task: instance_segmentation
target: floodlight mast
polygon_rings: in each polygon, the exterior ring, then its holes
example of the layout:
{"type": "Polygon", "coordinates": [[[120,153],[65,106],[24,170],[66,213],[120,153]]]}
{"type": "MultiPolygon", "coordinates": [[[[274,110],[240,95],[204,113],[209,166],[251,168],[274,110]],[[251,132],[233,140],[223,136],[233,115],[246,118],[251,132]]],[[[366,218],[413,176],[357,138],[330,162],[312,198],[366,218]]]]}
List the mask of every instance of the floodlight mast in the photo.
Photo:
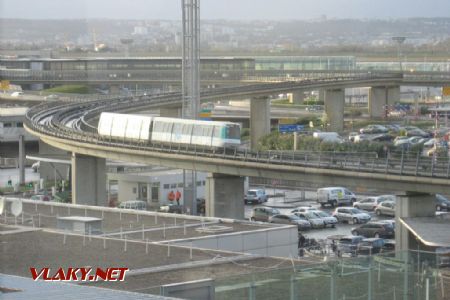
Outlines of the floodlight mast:
{"type": "Polygon", "coordinates": [[[406,37],[402,36],[396,36],[391,39],[397,43],[397,54],[399,65],[399,67],[400,71],[404,71],[402,70],[401,53],[401,44],[403,44],[406,39],[406,37]]]}
{"type": "Polygon", "coordinates": [[[200,0],[182,0],[182,26],[183,30],[182,47],[182,95],[183,99],[182,108],[182,118],[198,119],[200,104],[200,23],[200,0]]]}
{"type": "MultiPolygon", "coordinates": [[[[197,119],[200,111],[200,0],[181,0],[182,8],[182,28],[183,32],[182,43],[182,118],[197,119]]],[[[191,215],[197,215],[197,176],[195,171],[189,171],[183,170],[183,177],[184,193],[183,198],[185,207],[189,208],[191,215]]]]}

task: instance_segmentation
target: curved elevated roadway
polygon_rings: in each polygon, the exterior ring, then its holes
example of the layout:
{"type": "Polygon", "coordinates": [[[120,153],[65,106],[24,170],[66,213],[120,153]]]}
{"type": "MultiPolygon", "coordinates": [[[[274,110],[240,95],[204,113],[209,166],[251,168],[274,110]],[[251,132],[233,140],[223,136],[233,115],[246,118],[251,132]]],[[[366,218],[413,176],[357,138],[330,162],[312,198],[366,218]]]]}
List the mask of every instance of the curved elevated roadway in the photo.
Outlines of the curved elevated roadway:
{"type": "MultiPolygon", "coordinates": [[[[155,96],[128,97],[80,103],[63,104],[55,102],[37,106],[30,109],[27,114],[26,129],[33,134],[40,137],[44,142],[61,149],[85,155],[178,168],[240,176],[250,176],[299,181],[307,183],[319,182],[324,185],[365,186],[375,188],[425,193],[448,193],[450,186],[450,160],[446,158],[433,159],[416,156],[400,155],[388,158],[369,157],[358,154],[351,155],[334,153],[327,154],[285,151],[268,151],[264,152],[235,148],[208,149],[197,146],[163,145],[159,144],[144,144],[125,141],[114,141],[105,139],[96,133],[95,120],[101,111],[129,112],[138,111],[144,108],[175,106],[181,106],[181,95],[177,93],[155,96]]],[[[253,97],[285,92],[299,87],[326,88],[360,85],[392,84],[402,80],[402,76],[378,76],[368,74],[364,76],[335,78],[253,85],[202,91],[201,98],[207,100],[230,97],[253,97]]]]}

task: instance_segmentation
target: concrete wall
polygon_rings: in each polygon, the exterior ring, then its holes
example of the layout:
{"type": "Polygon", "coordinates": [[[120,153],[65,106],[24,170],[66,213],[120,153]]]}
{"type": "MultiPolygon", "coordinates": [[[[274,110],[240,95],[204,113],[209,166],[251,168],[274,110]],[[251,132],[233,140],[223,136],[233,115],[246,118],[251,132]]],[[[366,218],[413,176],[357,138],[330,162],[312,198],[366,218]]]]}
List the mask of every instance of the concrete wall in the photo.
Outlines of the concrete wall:
{"type": "Polygon", "coordinates": [[[287,257],[292,257],[296,258],[298,255],[298,229],[294,226],[283,226],[278,228],[270,228],[251,231],[217,235],[204,237],[171,241],[171,243],[187,246],[191,246],[201,248],[216,250],[222,250],[246,253],[255,254],[266,256],[287,257]]]}

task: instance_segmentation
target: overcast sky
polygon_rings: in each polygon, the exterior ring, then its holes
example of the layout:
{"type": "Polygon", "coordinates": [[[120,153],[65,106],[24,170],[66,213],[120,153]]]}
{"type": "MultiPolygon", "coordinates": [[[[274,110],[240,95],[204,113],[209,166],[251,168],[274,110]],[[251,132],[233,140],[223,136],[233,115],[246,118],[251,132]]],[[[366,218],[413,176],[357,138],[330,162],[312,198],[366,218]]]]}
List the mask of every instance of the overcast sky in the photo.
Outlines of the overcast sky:
{"type": "MultiPolygon", "coordinates": [[[[312,19],[325,15],[329,18],[361,18],[450,17],[450,0],[201,0],[201,19],[231,19],[235,20],[264,19],[278,20],[295,19],[312,19]]],[[[181,0],[0,0],[0,18],[64,19],[73,18],[152,19],[181,19],[181,0]]]]}

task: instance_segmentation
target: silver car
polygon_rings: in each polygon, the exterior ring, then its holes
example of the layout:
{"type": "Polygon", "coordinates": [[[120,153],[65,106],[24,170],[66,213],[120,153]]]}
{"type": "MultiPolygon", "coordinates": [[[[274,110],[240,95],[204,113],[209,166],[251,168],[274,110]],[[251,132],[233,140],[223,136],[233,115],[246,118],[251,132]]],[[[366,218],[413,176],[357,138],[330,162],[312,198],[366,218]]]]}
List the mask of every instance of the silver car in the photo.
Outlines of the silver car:
{"type": "Polygon", "coordinates": [[[280,214],[274,216],[270,218],[269,222],[271,223],[286,224],[296,225],[298,226],[298,230],[306,230],[311,228],[311,225],[309,221],[293,214],[291,215],[286,215],[280,214]]]}
{"type": "Polygon", "coordinates": [[[370,211],[372,211],[381,203],[385,201],[395,201],[395,195],[383,195],[379,196],[369,197],[353,203],[353,207],[357,208],[358,209],[362,209],[370,211]]]}
{"type": "Polygon", "coordinates": [[[316,211],[311,211],[324,221],[325,227],[328,226],[332,227],[334,228],[338,222],[337,218],[332,216],[325,212],[320,210],[314,210],[316,211]]]}
{"type": "Polygon", "coordinates": [[[371,220],[371,216],[370,215],[352,207],[340,207],[335,209],[333,216],[337,218],[339,222],[346,222],[350,224],[365,223],[371,220]]]}
{"type": "Polygon", "coordinates": [[[385,201],[381,203],[375,208],[375,213],[378,215],[384,215],[391,216],[395,216],[395,202],[391,201],[385,201]]]}
{"type": "Polygon", "coordinates": [[[310,222],[312,228],[324,228],[325,226],[325,222],[313,212],[311,211],[309,212],[297,212],[294,214],[301,218],[303,218],[310,222]]]}

